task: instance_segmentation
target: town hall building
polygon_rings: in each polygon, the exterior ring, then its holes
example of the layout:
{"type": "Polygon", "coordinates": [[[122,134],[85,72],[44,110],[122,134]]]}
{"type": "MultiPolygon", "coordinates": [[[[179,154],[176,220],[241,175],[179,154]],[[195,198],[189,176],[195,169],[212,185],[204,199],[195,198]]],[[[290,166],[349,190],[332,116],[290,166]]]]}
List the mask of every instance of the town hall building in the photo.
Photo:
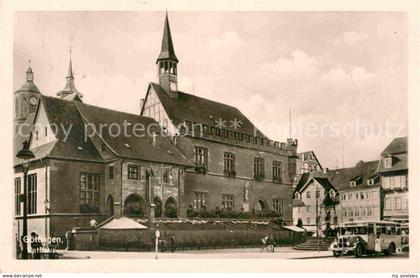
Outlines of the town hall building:
{"type": "MultiPolygon", "coordinates": [[[[123,215],[135,218],[188,217],[190,211],[203,211],[217,208],[228,211],[244,212],[252,215],[267,211],[273,211],[287,223],[292,221],[292,183],[296,170],[297,140],[288,138],[286,143],[276,142],[267,137],[244,115],[237,108],[177,90],[178,60],[174,50],[168,18],[166,14],[161,51],[156,62],[159,82],[149,84],[139,115],[130,114],[83,103],[83,94],[77,90],[70,60],[65,87],[53,97],[45,95],[35,84],[34,73],[30,65],[26,73],[26,82],[15,93],[15,153],[21,149],[24,141],[29,142],[29,147],[35,156],[29,165],[27,202],[28,214],[28,233],[35,232],[42,237],[55,236],[64,237],[66,232],[76,227],[88,227],[93,219],[99,223],[112,216],[118,217],[123,215]],[[141,125],[149,131],[140,136],[127,136],[122,132],[117,135],[110,129],[99,129],[100,125],[124,127],[128,132],[134,132],[136,126],[141,125]],[[224,125],[222,121],[232,122],[236,125],[224,125]]],[[[14,231],[17,239],[22,233],[23,211],[22,198],[24,181],[21,161],[16,159],[14,165],[15,218],[14,231]]]]}
{"type": "Polygon", "coordinates": [[[185,177],[185,204],[191,210],[221,209],[247,212],[251,213],[271,210],[277,212],[285,222],[292,222],[292,184],[296,171],[296,160],[297,140],[288,139],[286,143],[275,142],[266,136],[237,108],[178,90],[178,58],[175,53],[168,17],[166,14],[161,50],[156,62],[158,83],[150,82],[145,97],[141,102],[141,109],[140,114],[154,119],[159,122],[164,130],[175,138],[177,147],[185,157],[196,166],[192,169],[187,169],[185,177]]]}

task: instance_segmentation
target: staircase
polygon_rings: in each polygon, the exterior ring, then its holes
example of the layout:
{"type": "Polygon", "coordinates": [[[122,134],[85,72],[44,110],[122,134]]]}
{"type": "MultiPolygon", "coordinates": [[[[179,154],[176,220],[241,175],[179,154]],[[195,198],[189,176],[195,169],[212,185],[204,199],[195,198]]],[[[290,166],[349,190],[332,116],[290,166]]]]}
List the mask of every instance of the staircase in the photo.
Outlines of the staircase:
{"type": "Polygon", "coordinates": [[[293,247],[293,249],[298,250],[305,250],[318,251],[316,250],[323,251],[328,251],[328,249],[332,242],[333,242],[335,238],[331,237],[332,238],[320,238],[318,239],[314,237],[311,237],[310,239],[303,243],[297,245],[293,247]]]}

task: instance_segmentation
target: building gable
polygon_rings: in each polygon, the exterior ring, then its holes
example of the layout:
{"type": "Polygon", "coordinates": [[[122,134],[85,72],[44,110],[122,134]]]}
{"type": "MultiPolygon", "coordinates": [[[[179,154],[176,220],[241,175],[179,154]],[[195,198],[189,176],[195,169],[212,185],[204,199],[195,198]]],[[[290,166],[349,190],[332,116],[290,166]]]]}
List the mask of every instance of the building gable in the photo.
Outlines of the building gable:
{"type": "Polygon", "coordinates": [[[155,89],[149,85],[145,100],[141,109],[141,116],[149,117],[152,118],[161,125],[162,129],[172,135],[179,134],[179,130],[175,126],[169,116],[156,93],[155,89]]]}
{"type": "Polygon", "coordinates": [[[52,142],[56,140],[55,132],[58,127],[54,125],[54,131],[46,113],[45,108],[42,101],[40,102],[35,116],[35,120],[33,126],[32,136],[31,137],[30,148],[33,149],[52,142]]]}
{"type": "Polygon", "coordinates": [[[178,98],[170,98],[168,95],[160,85],[154,83],[150,83],[169,117],[174,125],[180,125],[187,121],[211,127],[219,127],[233,133],[235,132],[250,135],[261,138],[267,138],[249,119],[236,108],[228,105],[207,99],[183,92],[178,91],[178,98]]]}

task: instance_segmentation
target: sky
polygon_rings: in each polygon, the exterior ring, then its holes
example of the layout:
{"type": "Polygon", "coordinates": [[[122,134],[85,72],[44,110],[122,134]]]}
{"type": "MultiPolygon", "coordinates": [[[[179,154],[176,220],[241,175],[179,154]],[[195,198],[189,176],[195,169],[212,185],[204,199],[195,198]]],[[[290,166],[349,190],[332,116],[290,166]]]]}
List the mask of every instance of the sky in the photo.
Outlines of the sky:
{"type": "MultiPolygon", "coordinates": [[[[284,142],[290,135],[299,141],[298,152],[313,150],[325,168],[350,167],[361,161],[380,159],[380,154],[394,137],[406,136],[408,131],[407,54],[407,19],[404,13],[394,12],[190,12],[169,11],[169,18],[176,55],[180,61],[178,65],[178,84],[179,90],[237,107],[270,139],[284,142]]],[[[31,12],[16,12],[14,19],[14,91],[23,84],[29,58],[35,75],[35,83],[44,95],[54,96],[64,88],[68,67],[70,46],[76,87],[84,96],[84,103],[139,114],[140,99],[144,97],[149,82],[156,82],[156,59],[160,51],[165,12],[95,12],[31,12]]]]}

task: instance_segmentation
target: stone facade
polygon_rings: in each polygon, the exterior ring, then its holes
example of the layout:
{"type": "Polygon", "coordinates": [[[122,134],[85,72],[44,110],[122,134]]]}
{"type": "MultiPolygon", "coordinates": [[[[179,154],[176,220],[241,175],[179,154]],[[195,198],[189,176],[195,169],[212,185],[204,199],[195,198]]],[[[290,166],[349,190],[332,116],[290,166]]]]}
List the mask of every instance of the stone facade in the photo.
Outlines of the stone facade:
{"type": "MultiPolygon", "coordinates": [[[[81,173],[96,173],[103,177],[104,175],[104,168],[102,163],[90,163],[64,160],[50,159],[46,159],[40,161],[34,162],[28,172],[28,175],[36,174],[36,213],[28,214],[28,233],[35,232],[41,236],[58,236],[64,238],[65,233],[75,227],[80,226],[88,226],[90,220],[95,219],[100,222],[104,217],[105,202],[104,201],[104,181],[101,180],[99,188],[99,213],[81,213],[79,202],[80,198],[80,177],[81,173]]],[[[21,203],[20,214],[15,216],[14,231],[16,235],[21,233],[22,229],[22,216],[23,208],[21,203]]],[[[15,178],[21,178],[21,193],[23,193],[23,175],[19,167],[16,167],[15,178]]]]}
{"type": "Polygon", "coordinates": [[[284,221],[291,221],[292,211],[291,203],[292,195],[292,186],[289,175],[289,157],[277,149],[267,150],[263,151],[256,146],[251,145],[247,146],[231,144],[227,144],[223,142],[197,137],[181,137],[177,139],[177,146],[184,155],[193,162],[194,160],[194,152],[196,147],[206,148],[208,152],[208,164],[205,173],[196,172],[192,169],[187,171],[185,181],[185,205],[198,209],[195,204],[195,193],[203,193],[207,194],[207,208],[223,208],[223,195],[231,195],[233,198],[233,210],[238,211],[248,211],[275,210],[281,214],[284,221]],[[224,153],[234,154],[234,167],[235,175],[228,176],[224,170],[224,153]],[[254,179],[254,158],[264,158],[264,178],[260,180],[254,179]],[[273,168],[272,166],[274,161],[281,163],[281,179],[278,181],[273,181],[273,168]],[[279,200],[280,206],[274,207],[274,200],[279,200]]]}

